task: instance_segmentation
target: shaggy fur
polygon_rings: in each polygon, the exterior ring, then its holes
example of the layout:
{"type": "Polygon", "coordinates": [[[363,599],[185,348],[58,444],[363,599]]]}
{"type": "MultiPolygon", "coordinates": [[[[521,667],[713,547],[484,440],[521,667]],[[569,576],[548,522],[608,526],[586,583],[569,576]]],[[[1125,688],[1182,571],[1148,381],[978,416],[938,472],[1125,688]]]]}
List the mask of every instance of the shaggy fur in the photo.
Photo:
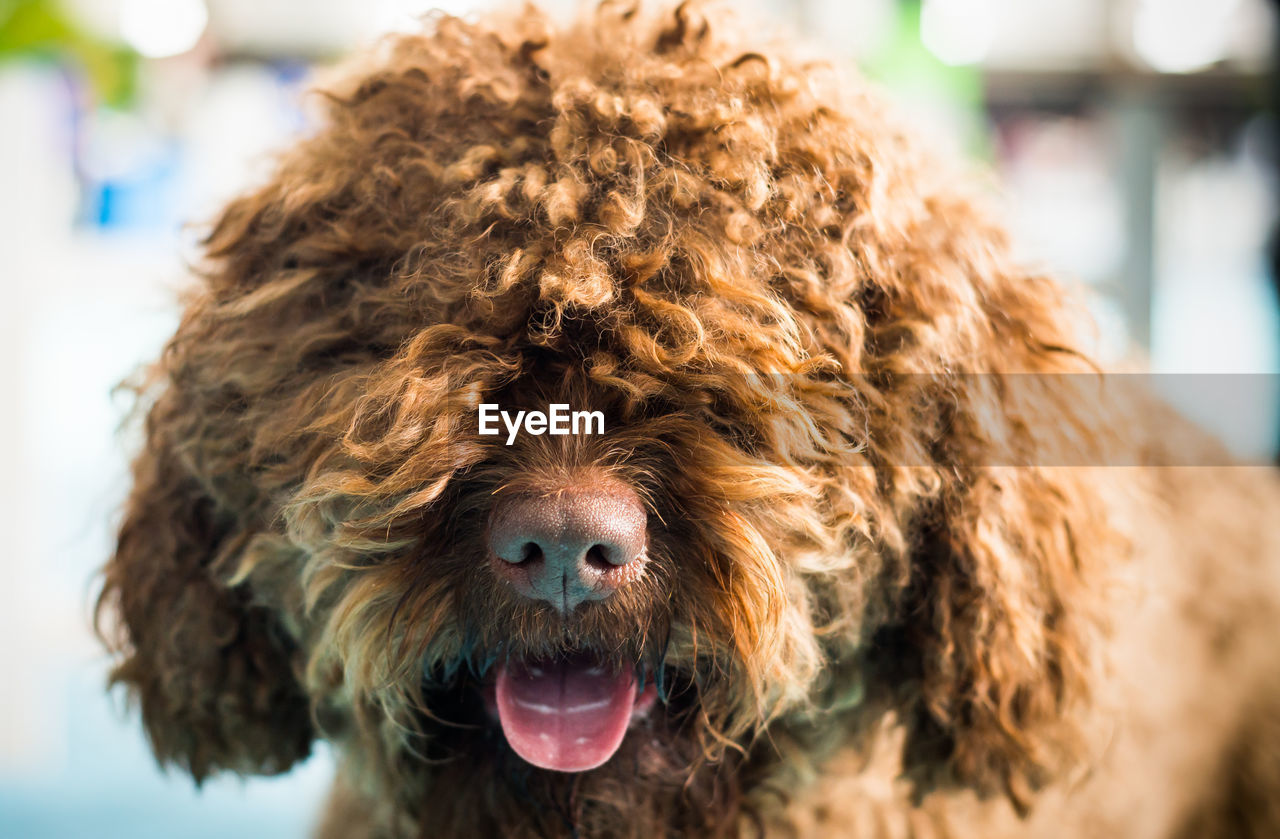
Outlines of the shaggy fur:
{"type": "Polygon", "coordinates": [[[564,32],[532,10],[475,24],[440,16],[420,35],[395,38],[325,94],[326,123],[283,158],[269,183],[228,206],[207,238],[208,271],[145,387],[146,440],[98,609],[120,660],[113,676],[137,702],[157,758],[193,774],[286,772],[322,737],[337,745],[339,774],[321,837],[831,835],[862,837],[1267,837],[1280,832],[1280,672],[1272,646],[1280,600],[1277,480],[1266,469],[1161,467],[1209,444],[1153,401],[1105,409],[1072,381],[1094,379],[1058,284],[1013,262],[1003,234],[856,82],[834,87],[826,70],[752,48],[697,6],[651,16],[611,3],[564,32]],[[568,616],[521,596],[492,571],[484,539],[491,506],[503,493],[607,478],[633,486],[649,510],[649,558],[635,583],[568,616]],[[644,670],[661,699],[602,768],[572,775],[533,769],[510,751],[479,698],[496,660],[585,649],[644,670]],[[532,409],[557,401],[606,412],[605,436],[492,438],[476,434],[479,402],[532,409]],[[1041,385],[1019,389],[997,374],[1034,374],[1041,385]]]}

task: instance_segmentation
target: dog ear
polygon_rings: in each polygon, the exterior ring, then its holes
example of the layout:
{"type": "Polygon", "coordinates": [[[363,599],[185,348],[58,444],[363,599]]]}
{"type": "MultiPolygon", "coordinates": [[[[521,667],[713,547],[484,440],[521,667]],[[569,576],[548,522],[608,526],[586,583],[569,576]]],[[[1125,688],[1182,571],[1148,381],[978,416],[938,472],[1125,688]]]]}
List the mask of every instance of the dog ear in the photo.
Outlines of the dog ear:
{"type": "Polygon", "coordinates": [[[908,730],[903,765],[921,792],[940,784],[962,784],[984,793],[1005,793],[1017,808],[1028,807],[1036,790],[1079,757],[1084,742],[1078,721],[1098,674],[1108,577],[1132,548],[1122,524],[1125,499],[1111,496],[1105,463],[1112,447],[1126,444],[1107,430],[1118,426],[1109,398],[1100,398],[1099,381],[1082,359],[1045,341],[1015,358],[1014,368],[1034,373],[925,376],[910,378],[918,390],[898,399],[927,407],[903,438],[932,441],[928,455],[899,471],[915,487],[900,524],[900,564],[893,564],[892,613],[871,644],[872,672],[878,672],[908,730]]]}
{"type": "Polygon", "coordinates": [[[911,558],[910,581],[902,614],[907,615],[901,646],[914,658],[906,763],[910,768],[945,766],[952,778],[985,792],[1004,791],[1017,807],[1027,807],[1034,792],[1072,751],[1076,735],[1068,722],[1071,705],[1085,699],[1092,678],[1089,640],[1097,622],[1090,605],[1097,596],[1086,584],[1089,559],[1078,548],[1095,538],[1105,542],[1108,534],[1081,481],[1065,470],[1028,467],[979,468],[947,488],[920,523],[911,558]]]}
{"type": "Polygon", "coordinates": [[[132,467],[134,482],[114,553],[104,571],[105,583],[96,608],[99,627],[109,613],[115,620],[111,643],[120,657],[110,681],[127,686],[131,698],[140,705],[143,722],[158,761],[183,767],[199,782],[216,770],[269,774],[281,772],[308,755],[313,734],[308,701],[294,673],[295,646],[271,611],[252,602],[246,587],[225,585],[216,570],[239,552],[252,534],[232,511],[217,502],[197,476],[181,445],[180,418],[186,415],[171,390],[161,395],[147,417],[145,446],[132,467]]]}
{"type": "Polygon", "coordinates": [[[885,616],[867,624],[873,634],[865,648],[869,698],[886,701],[906,727],[904,769],[920,794],[938,785],[967,786],[983,794],[1005,794],[1019,808],[1028,806],[1037,789],[1073,764],[1084,750],[1081,711],[1098,676],[1108,577],[1130,550],[1121,497],[1111,497],[1108,463],[1132,444],[1122,401],[1103,396],[1097,368],[1080,352],[1078,307],[1051,278],[1024,271],[1009,254],[1004,233],[983,220],[966,192],[941,190],[906,238],[896,272],[881,272],[859,299],[868,326],[858,367],[878,374],[876,399],[890,409],[868,413],[867,432],[877,459],[888,465],[876,495],[893,508],[885,515],[885,616]]]}

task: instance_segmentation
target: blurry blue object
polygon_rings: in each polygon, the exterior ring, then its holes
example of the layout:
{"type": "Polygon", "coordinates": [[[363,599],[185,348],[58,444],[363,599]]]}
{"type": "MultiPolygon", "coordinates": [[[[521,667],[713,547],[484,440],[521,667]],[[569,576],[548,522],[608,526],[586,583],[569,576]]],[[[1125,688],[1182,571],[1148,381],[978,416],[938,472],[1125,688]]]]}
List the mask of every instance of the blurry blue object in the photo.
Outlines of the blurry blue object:
{"type": "Polygon", "coordinates": [[[93,226],[106,230],[150,230],[167,229],[179,223],[175,216],[178,196],[178,154],[174,148],[166,148],[163,156],[146,161],[146,168],[86,185],[86,195],[90,205],[88,214],[93,226]]]}

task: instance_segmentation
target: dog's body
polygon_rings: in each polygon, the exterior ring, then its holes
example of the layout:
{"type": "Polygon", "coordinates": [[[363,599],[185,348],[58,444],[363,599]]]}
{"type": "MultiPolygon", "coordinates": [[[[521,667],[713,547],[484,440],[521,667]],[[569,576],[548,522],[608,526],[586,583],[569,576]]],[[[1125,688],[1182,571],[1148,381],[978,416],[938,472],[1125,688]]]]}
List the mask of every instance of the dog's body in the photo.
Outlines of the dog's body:
{"type": "Polygon", "coordinates": [[[1274,481],[1270,474],[1171,468],[1131,477],[1154,484],[1149,506],[1134,510],[1145,538],[1128,571],[1128,588],[1114,600],[1107,653],[1109,673],[1094,684],[1093,707],[1085,713],[1089,757],[1042,789],[1025,819],[999,798],[985,801],[951,790],[931,793],[915,806],[909,784],[886,782],[900,773],[902,730],[887,729],[874,752],[885,762],[858,772],[858,754],[845,752],[840,770],[823,772],[812,790],[800,794],[782,818],[802,826],[799,835],[841,835],[835,825],[859,825],[848,835],[880,837],[1178,837],[1259,837],[1273,834],[1280,823],[1274,792],[1280,780],[1280,695],[1274,638],[1277,621],[1277,537],[1266,524],[1266,509],[1275,505],[1274,481]],[[824,806],[831,815],[824,826],[813,816],[824,806]]]}
{"type": "Polygon", "coordinates": [[[210,271],[153,377],[145,447],[101,602],[123,623],[117,678],[137,697],[156,755],[193,773],[287,771],[320,735],[338,746],[339,776],[321,837],[768,835],[883,837],[1265,837],[1280,831],[1280,664],[1271,646],[1280,617],[1280,539],[1268,519],[1280,506],[1280,483],[1267,468],[1231,468],[1196,431],[1141,393],[1096,400],[1104,381],[1078,351],[1058,286],[1013,264],[1002,234],[888,122],[872,98],[823,92],[813,72],[733,45],[686,6],[658,23],[606,4],[594,20],[557,34],[531,11],[491,29],[442,18],[428,36],[401,39],[331,96],[330,123],[288,156],[269,185],[229,206],[209,238],[210,271]],[[603,414],[601,435],[481,434],[480,405],[543,412],[558,404],[603,414]]]}

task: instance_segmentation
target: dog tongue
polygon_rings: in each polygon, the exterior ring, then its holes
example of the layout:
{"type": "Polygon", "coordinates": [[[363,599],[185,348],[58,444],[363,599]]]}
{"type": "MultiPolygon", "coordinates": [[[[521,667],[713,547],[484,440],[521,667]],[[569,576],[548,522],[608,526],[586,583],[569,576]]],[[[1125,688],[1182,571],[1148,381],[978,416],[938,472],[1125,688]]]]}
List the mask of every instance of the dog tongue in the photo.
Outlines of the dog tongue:
{"type": "Polygon", "coordinates": [[[510,661],[500,667],[496,681],[496,702],[499,719],[508,744],[525,760],[538,767],[565,772],[585,771],[601,765],[614,754],[626,733],[636,696],[634,675],[628,670],[614,672],[599,662],[584,658],[530,661],[510,661]]]}

